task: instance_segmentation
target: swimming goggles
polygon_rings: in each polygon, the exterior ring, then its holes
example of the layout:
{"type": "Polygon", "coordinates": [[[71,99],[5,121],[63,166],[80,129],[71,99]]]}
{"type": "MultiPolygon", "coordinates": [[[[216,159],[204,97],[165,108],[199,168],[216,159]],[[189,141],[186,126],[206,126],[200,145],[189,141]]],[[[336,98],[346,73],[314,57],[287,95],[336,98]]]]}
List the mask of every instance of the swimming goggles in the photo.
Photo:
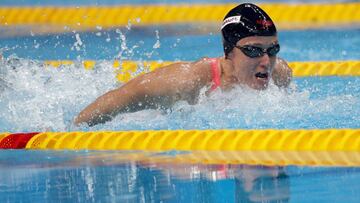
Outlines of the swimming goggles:
{"type": "Polygon", "coordinates": [[[266,49],[262,49],[264,48],[249,45],[239,46],[234,46],[239,49],[247,56],[251,58],[261,57],[262,56],[266,53],[267,53],[269,57],[275,56],[280,50],[280,45],[278,44],[276,44],[266,49]]]}

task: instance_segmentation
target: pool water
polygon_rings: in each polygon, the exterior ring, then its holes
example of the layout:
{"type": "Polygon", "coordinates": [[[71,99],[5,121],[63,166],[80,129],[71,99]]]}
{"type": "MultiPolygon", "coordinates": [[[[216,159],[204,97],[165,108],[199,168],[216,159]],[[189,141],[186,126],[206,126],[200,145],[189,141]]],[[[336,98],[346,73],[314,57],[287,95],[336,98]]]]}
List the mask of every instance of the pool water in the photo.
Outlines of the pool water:
{"type": "MultiPolygon", "coordinates": [[[[42,60],[62,60],[66,59],[75,60],[82,60],[86,59],[97,60],[111,60],[118,59],[141,60],[158,60],[171,61],[175,60],[190,61],[197,60],[202,57],[215,57],[223,55],[220,36],[217,29],[211,30],[206,33],[199,33],[199,29],[193,26],[185,25],[179,25],[175,26],[156,26],[141,28],[121,28],[114,30],[98,30],[94,32],[77,33],[72,32],[64,34],[32,35],[9,37],[5,38],[0,41],[0,47],[2,47],[4,56],[16,55],[17,57],[24,58],[42,60]]],[[[359,37],[360,29],[343,28],[343,29],[280,31],[278,35],[281,47],[279,55],[288,61],[322,61],[345,60],[357,60],[360,58],[359,37]]]]}
{"type": "MultiPolygon", "coordinates": [[[[14,151],[2,151],[0,158],[1,173],[0,202],[26,202],[30,199],[35,202],[166,202],[340,202],[358,202],[360,196],[358,192],[359,187],[360,172],[358,168],[289,167],[271,167],[228,164],[217,165],[174,163],[148,160],[160,155],[156,153],[104,151],[31,151],[18,150],[14,151]],[[131,161],[130,157],[136,155],[145,157],[136,161],[131,161]]],[[[161,153],[163,159],[171,157],[182,152],[161,153]]]]}
{"type": "MultiPolygon", "coordinates": [[[[161,27],[136,28],[112,30],[100,30],[96,32],[6,37],[1,39],[0,45],[4,58],[0,63],[0,132],[130,130],[169,129],[301,129],[336,128],[360,128],[360,77],[311,77],[295,78],[288,90],[280,90],[272,84],[268,90],[260,92],[241,87],[227,93],[216,92],[209,97],[201,96],[198,105],[190,105],[184,102],[179,102],[169,110],[150,110],[119,115],[113,121],[92,127],[74,127],[72,121],[79,111],[104,92],[122,85],[116,82],[111,60],[145,60],[173,61],[180,60],[193,61],[205,56],[212,57],[222,55],[221,38],[217,32],[195,33],[187,26],[177,28],[161,27]],[[68,59],[78,61],[89,59],[100,61],[92,71],[85,70],[80,63],[63,66],[57,69],[45,67],[42,60],[59,60],[68,59]]],[[[228,164],[208,164],[172,163],[152,160],[159,153],[118,151],[56,151],[0,150],[0,202],[176,202],[359,202],[359,187],[360,176],[358,168],[294,167],[271,167],[228,164]],[[134,160],[134,155],[143,159],[134,160]]],[[[360,56],[360,30],[347,28],[336,30],[280,31],[281,57],[290,61],[358,60],[360,56]]],[[[178,154],[191,152],[172,151],[160,154],[168,159],[178,154]]]]}
{"type": "MultiPolygon", "coordinates": [[[[359,77],[309,77],[295,78],[288,91],[280,90],[272,85],[268,90],[261,92],[240,88],[225,94],[217,92],[209,98],[201,96],[198,105],[190,105],[185,102],[180,102],[167,111],[149,110],[119,115],[113,121],[92,127],[74,127],[71,122],[78,112],[103,93],[122,85],[116,82],[111,60],[153,60],[164,61],[185,60],[190,61],[197,60],[203,56],[218,56],[222,54],[220,34],[187,34],[167,33],[165,28],[160,29],[148,28],[142,33],[139,28],[131,29],[104,32],[99,36],[95,33],[83,33],[7,38],[0,42],[5,49],[4,53],[5,59],[0,62],[0,73],[2,77],[0,117],[0,124],[2,131],[18,132],[23,131],[56,131],[91,130],[182,129],[237,129],[288,128],[293,129],[302,128],[306,129],[323,128],[358,128],[360,124],[360,96],[359,77]],[[45,68],[41,60],[45,59],[69,59],[73,60],[92,59],[99,61],[93,71],[87,71],[78,63],[61,67],[57,69],[45,68]],[[106,42],[107,37],[110,41],[106,42]]],[[[336,30],[284,31],[279,33],[281,48],[280,56],[291,61],[353,60],[359,58],[360,48],[356,42],[360,41],[359,30],[336,30]]]]}

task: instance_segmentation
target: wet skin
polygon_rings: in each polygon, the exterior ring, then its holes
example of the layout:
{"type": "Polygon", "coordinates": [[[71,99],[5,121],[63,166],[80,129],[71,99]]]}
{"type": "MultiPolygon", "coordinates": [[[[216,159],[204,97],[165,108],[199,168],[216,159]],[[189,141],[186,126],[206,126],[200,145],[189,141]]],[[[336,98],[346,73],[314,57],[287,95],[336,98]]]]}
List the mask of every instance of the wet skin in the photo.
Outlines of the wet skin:
{"type": "MultiPolygon", "coordinates": [[[[247,56],[238,48],[234,48],[228,55],[227,59],[231,61],[231,65],[233,66],[232,73],[231,73],[236,79],[238,84],[244,84],[252,88],[257,90],[261,90],[267,88],[275,66],[277,56],[269,56],[267,53],[259,57],[251,58],[247,56]]],[[[259,47],[265,49],[269,48],[275,44],[278,44],[278,40],[276,36],[250,36],[242,39],[237,42],[236,46],[242,46],[249,45],[259,47]]]]}

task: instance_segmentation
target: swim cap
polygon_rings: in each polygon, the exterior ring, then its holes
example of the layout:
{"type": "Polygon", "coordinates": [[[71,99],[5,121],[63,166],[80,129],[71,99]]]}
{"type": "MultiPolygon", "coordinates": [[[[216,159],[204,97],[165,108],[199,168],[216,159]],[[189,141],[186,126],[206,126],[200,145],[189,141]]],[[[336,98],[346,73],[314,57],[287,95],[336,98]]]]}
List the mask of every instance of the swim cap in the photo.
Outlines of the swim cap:
{"type": "Polygon", "coordinates": [[[251,36],[275,36],[277,32],[275,25],[272,20],[262,9],[255,5],[250,3],[245,3],[239,5],[228,12],[228,13],[224,18],[223,23],[221,28],[222,34],[223,44],[225,55],[226,57],[230,53],[238,41],[243,38],[251,36]]]}

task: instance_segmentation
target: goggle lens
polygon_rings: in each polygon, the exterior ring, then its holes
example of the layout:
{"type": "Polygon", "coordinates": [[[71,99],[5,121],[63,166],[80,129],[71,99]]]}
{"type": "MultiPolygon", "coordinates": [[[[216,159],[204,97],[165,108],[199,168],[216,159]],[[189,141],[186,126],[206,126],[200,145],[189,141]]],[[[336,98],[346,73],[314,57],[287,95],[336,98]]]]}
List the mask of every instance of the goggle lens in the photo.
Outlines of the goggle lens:
{"type": "Polygon", "coordinates": [[[241,46],[243,47],[235,46],[238,48],[247,56],[251,58],[261,57],[262,56],[266,53],[271,57],[276,55],[280,50],[280,45],[278,44],[276,44],[266,49],[262,49],[264,48],[249,45],[241,46]]]}

